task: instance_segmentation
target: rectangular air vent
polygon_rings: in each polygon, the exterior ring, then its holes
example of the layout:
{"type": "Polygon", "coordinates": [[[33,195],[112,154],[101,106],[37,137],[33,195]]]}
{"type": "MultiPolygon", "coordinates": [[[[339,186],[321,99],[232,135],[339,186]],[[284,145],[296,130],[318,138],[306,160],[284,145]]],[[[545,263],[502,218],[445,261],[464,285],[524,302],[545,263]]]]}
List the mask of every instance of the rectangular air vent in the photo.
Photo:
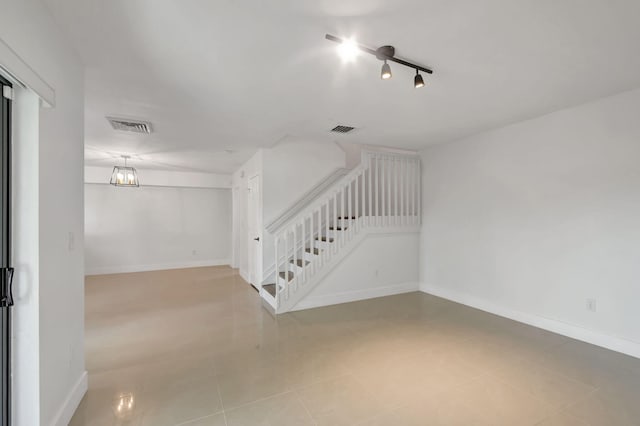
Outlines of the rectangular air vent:
{"type": "Polygon", "coordinates": [[[346,133],[350,132],[356,128],[354,127],[342,125],[338,125],[332,129],[331,128],[331,132],[342,133],[346,133]]]}
{"type": "Polygon", "coordinates": [[[152,132],[151,123],[143,121],[111,117],[107,117],[107,119],[110,123],[113,129],[123,131],[146,134],[150,134],[152,132]]]}

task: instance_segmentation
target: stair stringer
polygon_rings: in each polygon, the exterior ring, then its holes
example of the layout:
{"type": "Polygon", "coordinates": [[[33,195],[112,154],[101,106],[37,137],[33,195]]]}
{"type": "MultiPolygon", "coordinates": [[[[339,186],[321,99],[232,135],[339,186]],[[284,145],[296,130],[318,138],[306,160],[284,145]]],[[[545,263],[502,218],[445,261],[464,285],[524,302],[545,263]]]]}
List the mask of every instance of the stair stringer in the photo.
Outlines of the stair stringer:
{"type": "MultiPolygon", "coordinates": [[[[379,234],[420,233],[420,225],[386,226],[365,225],[364,222],[369,218],[365,217],[358,218],[360,228],[359,232],[344,246],[340,249],[339,254],[334,256],[307,282],[299,286],[295,292],[291,292],[289,299],[280,298],[279,304],[276,308],[276,313],[279,314],[289,312],[312,291],[315,287],[321,283],[328,274],[354,251],[371,235],[379,234]]],[[[275,300],[267,293],[268,298],[273,300],[272,306],[275,306],[275,300]]]]}
{"type": "Polygon", "coordinates": [[[273,312],[277,314],[278,312],[276,306],[276,301],[274,297],[266,291],[264,287],[262,286],[261,285],[259,292],[259,293],[263,300],[264,301],[270,306],[273,312]]]}

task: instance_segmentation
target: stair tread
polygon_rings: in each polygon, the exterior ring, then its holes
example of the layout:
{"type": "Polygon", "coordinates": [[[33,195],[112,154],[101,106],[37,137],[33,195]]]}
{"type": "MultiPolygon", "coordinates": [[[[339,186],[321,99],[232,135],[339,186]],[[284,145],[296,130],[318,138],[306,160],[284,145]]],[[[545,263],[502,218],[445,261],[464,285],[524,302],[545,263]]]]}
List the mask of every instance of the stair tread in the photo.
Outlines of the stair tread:
{"type": "MultiPolygon", "coordinates": [[[[291,281],[293,279],[294,275],[295,274],[291,271],[287,271],[287,281],[291,281]]],[[[283,271],[279,273],[280,278],[285,279],[285,271],[283,271]]]]}
{"type": "MultiPolygon", "coordinates": [[[[313,249],[313,254],[315,255],[319,255],[321,250],[316,248],[313,249]]],[[[305,248],[305,252],[310,253],[312,253],[312,249],[310,248],[305,248]]]]}
{"type": "MultiPolygon", "coordinates": [[[[295,264],[299,267],[302,267],[303,265],[303,259],[297,259],[297,261],[294,261],[294,259],[292,259],[291,258],[290,263],[295,264]]],[[[304,261],[304,265],[306,265],[310,263],[310,261],[304,261]]]]}
{"type": "Polygon", "coordinates": [[[316,237],[316,240],[324,242],[328,242],[327,241],[331,243],[334,241],[334,238],[330,237],[329,238],[325,237],[316,237]]]}
{"type": "Polygon", "coordinates": [[[276,291],[276,287],[275,283],[270,283],[272,284],[267,284],[263,285],[263,287],[268,293],[274,297],[275,297],[276,291]]]}
{"type": "Polygon", "coordinates": [[[356,219],[356,216],[347,217],[339,216],[336,218],[341,219],[356,219]]]}

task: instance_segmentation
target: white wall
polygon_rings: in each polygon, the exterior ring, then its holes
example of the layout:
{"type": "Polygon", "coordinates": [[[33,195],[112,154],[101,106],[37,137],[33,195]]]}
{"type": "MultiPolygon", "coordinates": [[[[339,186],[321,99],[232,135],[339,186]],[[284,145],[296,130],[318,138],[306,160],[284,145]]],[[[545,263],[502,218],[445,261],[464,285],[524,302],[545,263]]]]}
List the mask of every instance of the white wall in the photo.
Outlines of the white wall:
{"type": "MultiPolygon", "coordinates": [[[[346,154],[338,144],[332,143],[319,143],[287,140],[270,149],[263,150],[263,223],[268,224],[282,214],[304,195],[338,168],[345,168],[346,162],[346,154]]],[[[268,268],[274,265],[274,238],[266,231],[262,239],[263,267],[268,268]]]]}
{"type": "Polygon", "coordinates": [[[143,186],[136,188],[120,188],[103,184],[85,184],[85,254],[87,274],[95,274],[138,271],[229,264],[231,255],[231,189],[161,187],[143,186]]]}
{"type": "MultiPolygon", "coordinates": [[[[232,179],[231,175],[196,172],[168,171],[161,170],[145,169],[136,164],[133,164],[137,171],[140,185],[146,187],[151,186],[205,188],[231,188],[232,183],[232,179]]],[[[109,182],[113,171],[113,167],[103,167],[87,166],[85,169],[85,183],[103,184],[109,182]]]]}
{"type": "Polygon", "coordinates": [[[287,140],[270,149],[263,150],[263,216],[265,225],[282,214],[307,192],[338,168],[344,168],[346,164],[346,154],[336,143],[319,143],[287,140]]]}
{"type": "MultiPolygon", "coordinates": [[[[24,127],[17,135],[13,145],[19,146],[16,160],[17,188],[26,192],[13,194],[18,201],[15,216],[25,215],[14,226],[18,232],[30,224],[32,232],[21,232],[14,235],[19,272],[15,282],[17,294],[15,334],[17,339],[31,340],[31,352],[14,354],[17,359],[14,380],[14,423],[22,426],[60,424],[66,423],[86,389],[83,338],[84,315],[83,266],[83,67],[43,4],[37,0],[7,0],[2,2],[0,17],[0,38],[16,57],[0,56],[0,64],[10,68],[18,56],[27,66],[12,69],[20,77],[20,70],[30,69],[30,78],[38,75],[55,94],[55,108],[37,110],[28,97],[20,96],[14,101],[30,103],[15,107],[16,111],[39,116],[15,118],[24,127]],[[24,366],[23,359],[31,359],[37,365],[24,366]],[[35,369],[38,375],[37,384],[31,378],[35,369]],[[70,233],[75,241],[72,247],[69,243],[70,233]],[[32,132],[37,127],[37,142],[32,132]]],[[[22,342],[16,342],[17,351],[26,350],[22,342]]]]}
{"type": "Polygon", "coordinates": [[[539,325],[640,357],[640,313],[637,304],[640,299],[640,132],[640,90],[636,90],[451,143],[432,147],[423,152],[423,200],[424,212],[421,242],[421,278],[425,290],[539,325]],[[587,298],[597,299],[597,313],[586,310],[587,298]]]}
{"type": "MultiPolygon", "coordinates": [[[[335,143],[317,143],[297,140],[297,141],[286,140],[269,149],[261,149],[233,174],[234,205],[237,209],[233,215],[234,219],[233,230],[234,257],[232,265],[239,268],[241,276],[246,280],[248,276],[248,244],[254,236],[249,236],[247,232],[247,193],[248,179],[256,175],[260,176],[261,198],[261,209],[259,213],[259,228],[275,219],[283,213],[317,184],[337,169],[345,167],[346,157],[345,152],[335,143]]],[[[260,235],[261,247],[259,257],[262,261],[261,270],[273,265],[273,238],[265,232],[260,235]]]]}
{"type": "Polygon", "coordinates": [[[383,296],[418,290],[419,268],[418,261],[419,233],[370,234],[365,237],[364,241],[349,254],[303,299],[293,309],[298,310],[383,296]]]}

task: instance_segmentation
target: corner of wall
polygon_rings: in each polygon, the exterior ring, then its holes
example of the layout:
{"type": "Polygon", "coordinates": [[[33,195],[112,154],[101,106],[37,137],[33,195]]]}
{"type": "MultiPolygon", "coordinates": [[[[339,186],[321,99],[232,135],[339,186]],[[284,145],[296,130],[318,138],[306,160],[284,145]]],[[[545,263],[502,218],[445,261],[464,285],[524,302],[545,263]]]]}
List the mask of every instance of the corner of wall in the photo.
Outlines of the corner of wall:
{"type": "Polygon", "coordinates": [[[84,371],[66,396],[62,405],[57,412],[51,422],[51,426],[67,426],[69,423],[81,401],[88,389],[88,375],[87,371],[84,371]]]}

